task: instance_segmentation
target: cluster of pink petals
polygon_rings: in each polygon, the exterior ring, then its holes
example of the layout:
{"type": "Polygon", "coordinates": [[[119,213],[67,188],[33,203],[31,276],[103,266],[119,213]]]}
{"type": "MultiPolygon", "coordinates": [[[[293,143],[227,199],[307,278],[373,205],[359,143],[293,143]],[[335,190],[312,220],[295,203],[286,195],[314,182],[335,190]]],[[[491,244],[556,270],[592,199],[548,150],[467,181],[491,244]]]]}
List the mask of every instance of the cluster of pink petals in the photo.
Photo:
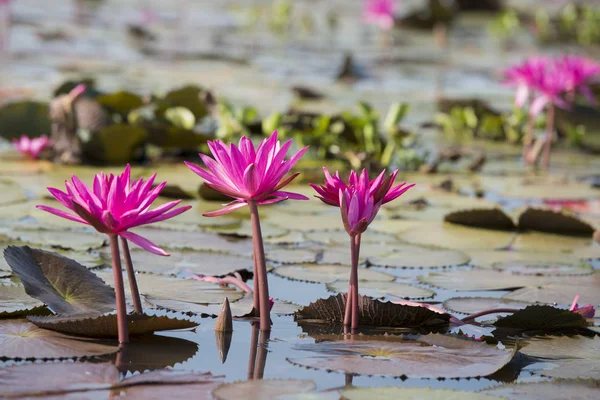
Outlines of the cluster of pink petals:
{"type": "Polygon", "coordinates": [[[204,179],[207,186],[225,195],[236,199],[230,203],[225,204],[223,209],[203,214],[209,217],[226,214],[247,205],[248,201],[254,201],[258,204],[273,204],[287,199],[302,200],[308,200],[307,196],[279,190],[294,180],[298,173],[291,175],[284,179],[286,175],[309,148],[303,148],[289,159],[284,160],[292,143],[291,139],[281,145],[277,138],[277,130],[267,139],[263,140],[257,149],[249,138],[242,136],[237,147],[233,142],[228,146],[219,140],[207,142],[214,159],[204,154],[199,154],[206,167],[204,169],[192,163],[186,162],[187,166],[195,173],[204,179]]]}
{"type": "Polygon", "coordinates": [[[46,135],[35,138],[30,138],[26,135],[22,135],[20,139],[16,139],[12,141],[14,147],[19,153],[23,154],[32,159],[37,159],[42,151],[47,148],[51,146],[51,141],[46,135]]]}
{"type": "Polygon", "coordinates": [[[363,18],[365,22],[378,26],[379,28],[387,30],[393,28],[395,19],[394,17],[396,10],[396,0],[366,0],[364,5],[363,14],[363,18]]]}
{"type": "Polygon", "coordinates": [[[380,206],[394,200],[414,186],[405,182],[392,188],[398,171],[394,171],[390,176],[385,177],[385,171],[381,172],[375,180],[370,180],[367,172],[364,168],[360,175],[352,170],[347,184],[342,180],[337,172],[332,176],[324,167],[325,181],[323,185],[310,184],[319,195],[315,196],[328,205],[340,207],[344,226],[350,236],[355,236],[365,231],[376,215],[379,210],[380,206]]]}
{"type": "Polygon", "coordinates": [[[526,60],[521,64],[508,68],[505,72],[505,83],[516,87],[515,105],[522,108],[533,94],[534,98],[529,109],[531,116],[536,116],[549,104],[553,104],[561,108],[569,108],[568,102],[564,98],[564,94],[578,92],[584,95],[591,103],[595,101],[588,85],[593,77],[600,73],[600,64],[581,56],[566,55],[558,58],[538,57],[532,57],[526,60]]]}
{"type": "Polygon", "coordinates": [[[150,210],[150,206],[159,195],[167,182],[162,183],[153,188],[156,173],[146,181],[142,178],[131,182],[130,166],[128,164],[123,173],[117,176],[102,173],[96,174],[91,189],[73,174],[71,182],[65,181],[66,192],[53,188],[47,188],[55,198],[72,213],[43,205],[36,207],[63,218],[92,226],[101,233],[118,235],[155,254],[167,256],[166,252],[147,239],[127,230],[135,227],[165,220],[176,216],[188,210],[191,206],[175,208],[182,200],[173,201],[150,210]]]}
{"type": "Polygon", "coordinates": [[[583,317],[588,318],[593,318],[595,315],[595,309],[593,305],[589,304],[582,307],[579,307],[577,303],[579,299],[579,295],[575,296],[575,297],[569,310],[577,313],[582,315],[583,317]]]}

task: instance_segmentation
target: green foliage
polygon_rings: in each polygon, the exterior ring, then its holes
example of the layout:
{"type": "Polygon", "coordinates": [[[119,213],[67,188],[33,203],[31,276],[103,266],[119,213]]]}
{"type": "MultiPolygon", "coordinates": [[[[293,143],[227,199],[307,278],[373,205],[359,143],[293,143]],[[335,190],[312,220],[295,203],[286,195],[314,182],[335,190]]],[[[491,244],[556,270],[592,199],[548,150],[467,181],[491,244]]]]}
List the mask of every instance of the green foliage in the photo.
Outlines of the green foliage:
{"type": "Polygon", "coordinates": [[[49,110],[47,104],[33,101],[22,101],[5,105],[0,108],[0,136],[9,139],[17,138],[24,134],[31,137],[35,137],[43,135],[49,135],[51,128],[51,122],[49,118],[49,110]]]}

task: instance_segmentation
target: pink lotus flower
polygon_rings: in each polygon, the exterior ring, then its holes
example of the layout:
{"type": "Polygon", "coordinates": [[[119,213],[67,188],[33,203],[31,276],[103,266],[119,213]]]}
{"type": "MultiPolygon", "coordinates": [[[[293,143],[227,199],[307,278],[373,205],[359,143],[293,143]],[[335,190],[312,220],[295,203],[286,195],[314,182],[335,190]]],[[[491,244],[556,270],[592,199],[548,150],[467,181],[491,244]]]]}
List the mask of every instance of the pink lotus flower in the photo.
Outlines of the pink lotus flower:
{"type": "Polygon", "coordinates": [[[542,76],[550,61],[547,57],[532,57],[522,63],[522,64],[510,67],[504,71],[505,79],[504,83],[510,86],[514,86],[517,88],[515,98],[515,106],[519,107],[523,107],[529,99],[535,82],[542,76]]]}
{"type": "Polygon", "coordinates": [[[387,30],[393,28],[395,20],[394,17],[396,10],[396,0],[366,0],[364,5],[363,14],[363,20],[368,23],[378,26],[379,28],[387,30]]]}
{"type": "Polygon", "coordinates": [[[600,73],[600,64],[596,62],[581,56],[571,55],[566,55],[556,60],[557,68],[561,70],[566,77],[566,90],[573,93],[578,92],[585,96],[591,104],[596,104],[595,98],[589,86],[591,79],[600,73]]]}
{"type": "Polygon", "coordinates": [[[26,135],[22,135],[20,139],[16,139],[12,141],[14,147],[19,153],[23,154],[32,159],[37,159],[42,151],[47,148],[51,146],[51,141],[46,135],[35,138],[30,138],[26,135]]]}
{"type": "Polygon", "coordinates": [[[256,150],[250,139],[242,136],[237,147],[233,142],[229,147],[219,140],[207,142],[214,158],[199,154],[206,166],[206,170],[192,163],[184,162],[192,171],[204,179],[207,186],[219,192],[236,199],[220,210],[203,214],[209,217],[226,214],[247,205],[249,201],[254,201],[260,205],[277,203],[287,199],[302,200],[309,200],[306,196],[279,190],[298,176],[298,172],[284,179],[284,177],[304,154],[309,147],[303,148],[288,160],[284,159],[291,145],[291,139],[282,145],[277,139],[277,130],[267,139],[263,140],[256,150]]]}
{"type": "Polygon", "coordinates": [[[576,295],[569,310],[577,313],[580,314],[585,318],[593,318],[595,315],[595,309],[593,305],[589,304],[582,307],[579,307],[577,303],[579,299],[580,295],[576,295]]]}
{"type": "Polygon", "coordinates": [[[166,252],[148,240],[128,230],[135,227],[165,220],[176,216],[188,210],[191,206],[175,208],[182,200],[171,201],[150,211],[151,204],[159,195],[166,184],[166,181],[152,188],[156,175],[155,173],[146,182],[141,178],[135,181],[130,182],[130,168],[128,164],[123,173],[117,176],[100,173],[95,176],[92,190],[87,186],[76,176],[72,175],[72,182],[65,181],[67,193],[54,188],[47,188],[50,192],[59,202],[73,213],[42,205],[36,207],[40,209],[69,220],[90,225],[101,233],[118,235],[155,254],[167,256],[166,252]]]}
{"type": "Polygon", "coordinates": [[[332,176],[324,167],[325,179],[324,185],[311,185],[319,195],[319,199],[328,205],[340,207],[342,219],[345,229],[351,238],[351,272],[345,310],[344,325],[350,325],[355,330],[358,326],[358,266],[361,235],[368,227],[375,217],[381,205],[389,202],[397,198],[414,186],[414,184],[409,185],[405,182],[392,188],[398,171],[394,171],[390,176],[385,177],[385,171],[379,174],[375,180],[370,180],[367,172],[364,168],[360,175],[352,171],[347,184],[342,180],[337,172],[332,176]]]}

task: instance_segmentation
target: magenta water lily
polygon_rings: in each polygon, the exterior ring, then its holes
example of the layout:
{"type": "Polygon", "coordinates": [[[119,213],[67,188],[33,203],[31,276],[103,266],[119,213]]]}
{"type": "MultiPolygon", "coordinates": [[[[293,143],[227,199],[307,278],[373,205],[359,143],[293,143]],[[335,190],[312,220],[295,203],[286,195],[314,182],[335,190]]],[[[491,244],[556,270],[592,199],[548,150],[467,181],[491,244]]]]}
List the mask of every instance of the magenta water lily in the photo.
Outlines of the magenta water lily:
{"type": "Polygon", "coordinates": [[[375,25],[382,29],[388,30],[394,27],[396,7],[396,0],[365,0],[363,12],[363,20],[368,23],[375,25]]]}
{"type": "Polygon", "coordinates": [[[357,329],[359,321],[358,304],[358,269],[361,235],[375,218],[381,206],[396,199],[415,185],[405,182],[393,187],[398,171],[395,171],[387,177],[384,170],[374,179],[370,181],[367,170],[363,169],[360,175],[352,171],[347,183],[341,179],[338,172],[333,175],[324,167],[325,181],[323,185],[310,184],[319,195],[315,196],[328,205],[340,207],[343,224],[346,231],[350,237],[351,251],[351,274],[346,302],[344,325],[357,329]]]}
{"type": "Polygon", "coordinates": [[[31,159],[38,159],[41,153],[52,145],[51,141],[48,137],[44,135],[36,138],[30,138],[26,135],[22,135],[20,139],[16,139],[12,141],[13,147],[19,152],[27,157],[31,159]]]}
{"type": "Polygon", "coordinates": [[[123,285],[119,247],[117,236],[121,237],[134,304],[136,312],[141,312],[141,304],[127,242],[129,240],[141,247],[155,254],[167,256],[166,252],[147,239],[130,231],[134,227],[162,221],[176,216],[188,210],[192,206],[177,207],[181,200],[172,201],[151,210],[150,208],[166,184],[166,181],[153,188],[156,173],[146,181],[142,178],[132,182],[130,167],[128,164],[122,174],[116,176],[102,173],[96,174],[91,189],[73,174],[71,182],[65,181],[66,192],[53,188],[48,188],[51,194],[70,212],[39,204],[37,208],[69,220],[92,226],[98,231],[109,236],[111,248],[119,327],[119,341],[123,343],[128,342],[127,318],[123,285]]]}
{"type": "Polygon", "coordinates": [[[549,164],[550,150],[554,132],[555,107],[566,109],[570,108],[570,103],[574,101],[577,93],[581,94],[591,103],[595,103],[594,97],[589,87],[590,81],[600,73],[600,64],[581,56],[567,55],[556,58],[542,57],[531,57],[519,65],[508,68],[505,72],[506,84],[516,87],[515,106],[522,107],[529,103],[529,121],[523,145],[523,158],[529,164],[533,164],[537,159],[542,146],[534,146],[534,139],[533,134],[535,118],[545,109],[547,109],[546,133],[543,144],[542,164],[546,169],[549,164]]]}
{"type": "Polygon", "coordinates": [[[274,204],[288,199],[301,200],[309,200],[306,196],[281,190],[299,174],[286,175],[308,149],[308,147],[301,149],[289,159],[285,159],[292,144],[292,139],[280,145],[276,130],[268,139],[264,139],[256,149],[250,138],[242,137],[237,146],[232,143],[228,146],[221,141],[209,141],[208,146],[214,158],[199,154],[206,167],[206,170],[192,163],[185,163],[192,171],[204,179],[206,186],[234,199],[222,209],[204,214],[211,217],[225,214],[248,205],[250,209],[254,252],[255,291],[254,300],[254,309],[260,318],[261,331],[270,331],[270,314],[268,280],[258,209],[258,205],[274,204]]]}

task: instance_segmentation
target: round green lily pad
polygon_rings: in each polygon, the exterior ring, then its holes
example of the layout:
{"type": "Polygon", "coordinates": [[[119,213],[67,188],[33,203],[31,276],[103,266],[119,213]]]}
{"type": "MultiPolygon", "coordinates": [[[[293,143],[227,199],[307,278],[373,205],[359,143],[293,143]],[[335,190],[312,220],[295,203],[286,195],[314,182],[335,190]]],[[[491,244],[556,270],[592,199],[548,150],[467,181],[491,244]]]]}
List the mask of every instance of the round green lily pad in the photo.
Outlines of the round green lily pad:
{"type": "MultiPolygon", "coordinates": [[[[328,264],[299,264],[297,265],[286,265],[275,269],[273,273],[279,276],[294,280],[318,283],[330,283],[339,280],[349,280],[351,267],[346,265],[328,264]]],[[[397,278],[392,275],[366,268],[359,269],[359,279],[366,281],[393,281],[397,278]]]]}
{"type": "Polygon", "coordinates": [[[412,244],[441,247],[451,249],[481,249],[490,250],[504,248],[510,244],[515,233],[510,232],[466,227],[448,223],[422,223],[417,228],[406,231],[399,234],[400,239],[412,244]]]}
{"type": "Polygon", "coordinates": [[[280,396],[308,392],[315,390],[316,386],[314,382],[309,380],[279,379],[269,379],[265,380],[251,380],[224,384],[213,390],[212,394],[216,400],[236,400],[240,399],[255,400],[263,400],[276,399],[280,396]]]}
{"type": "Polygon", "coordinates": [[[421,246],[402,245],[396,247],[394,252],[374,257],[369,257],[367,262],[371,265],[399,268],[437,268],[462,265],[470,262],[470,257],[461,251],[421,246]]]}
{"type": "Polygon", "coordinates": [[[471,314],[486,310],[505,308],[522,309],[533,303],[501,298],[485,297],[457,297],[455,298],[450,298],[443,303],[444,308],[452,312],[466,314],[471,314]]]}
{"type": "MultiPolygon", "coordinates": [[[[359,281],[359,292],[361,295],[376,298],[382,298],[388,296],[390,296],[407,299],[420,299],[433,297],[436,293],[431,290],[402,283],[393,282],[365,281],[359,281]]],[[[327,289],[332,292],[342,293],[346,293],[348,289],[348,281],[335,281],[337,282],[327,284],[327,289]]],[[[359,272],[359,280],[361,279],[360,270],[359,272]]]]}
{"type": "Polygon", "coordinates": [[[488,394],[473,392],[461,391],[445,389],[417,388],[382,387],[376,387],[372,388],[359,388],[342,391],[343,400],[395,400],[399,399],[406,400],[503,400],[503,398],[488,394]]]}

